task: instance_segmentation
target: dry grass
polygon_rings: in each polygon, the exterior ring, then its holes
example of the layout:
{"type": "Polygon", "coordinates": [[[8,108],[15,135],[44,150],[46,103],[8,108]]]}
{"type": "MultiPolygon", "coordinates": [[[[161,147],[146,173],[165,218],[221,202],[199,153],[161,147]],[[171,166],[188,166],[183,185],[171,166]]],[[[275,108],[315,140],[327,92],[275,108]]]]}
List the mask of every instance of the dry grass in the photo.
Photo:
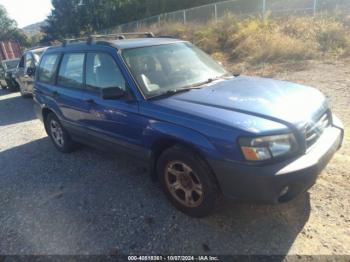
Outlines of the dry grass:
{"type": "Polygon", "coordinates": [[[162,35],[169,35],[183,39],[189,40],[211,54],[217,59],[228,64],[234,64],[257,65],[275,63],[295,62],[327,57],[338,57],[350,55],[350,18],[337,14],[332,16],[319,16],[315,17],[299,16],[295,16],[279,18],[273,18],[267,15],[265,18],[259,17],[238,18],[232,15],[228,15],[218,23],[210,22],[204,25],[190,24],[164,24],[160,27],[150,28],[156,33],[162,35]]]}

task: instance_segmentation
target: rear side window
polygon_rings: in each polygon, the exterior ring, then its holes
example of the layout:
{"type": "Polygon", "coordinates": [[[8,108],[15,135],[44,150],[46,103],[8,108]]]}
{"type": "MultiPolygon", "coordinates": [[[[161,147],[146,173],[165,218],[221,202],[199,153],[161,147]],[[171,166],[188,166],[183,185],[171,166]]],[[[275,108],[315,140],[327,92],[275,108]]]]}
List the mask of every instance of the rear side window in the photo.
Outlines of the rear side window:
{"type": "Polygon", "coordinates": [[[88,53],[86,63],[86,86],[89,90],[96,91],[104,88],[113,87],[118,87],[126,91],[126,83],[124,78],[118,66],[114,60],[113,57],[106,53],[88,53]]]}
{"type": "Polygon", "coordinates": [[[31,53],[27,53],[25,57],[25,66],[26,68],[30,68],[33,67],[34,64],[32,55],[31,53]]]}
{"type": "Polygon", "coordinates": [[[65,87],[74,88],[82,88],[83,86],[83,80],[84,64],[85,54],[83,53],[72,53],[68,54],[64,54],[59,71],[58,78],[58,85],[65,87]]]}
{"type": "Polygon", "coordinates": [[[50,54],[44,56],[40,64],[38,76],[38,81],[48,84],[54,84],[55,80],[55,75],[57,68],[59,60],[60,55],[58,54],[50,54]]]}

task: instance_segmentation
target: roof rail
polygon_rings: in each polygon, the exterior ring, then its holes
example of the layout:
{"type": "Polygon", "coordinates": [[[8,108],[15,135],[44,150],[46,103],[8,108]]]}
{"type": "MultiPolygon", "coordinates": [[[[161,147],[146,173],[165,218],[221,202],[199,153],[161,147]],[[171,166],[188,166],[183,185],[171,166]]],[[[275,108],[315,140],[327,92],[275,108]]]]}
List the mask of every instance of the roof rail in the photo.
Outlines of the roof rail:
{"type": "Polygon", "coordinates": [[[134,32],[130,33],[118,33],[114,34],[98,35],[92,35],[89,37],[97,39],[98,38],[110,38],[125,39],[127,35],[128,36],[144,36],[148,38],[152,38],[155,37],[154,33],[150,32],[134,32]]]}
{"type": "Polygon", "coordinates": [[[90,41],[91,37],[81,37],[83,38],[78,38],[64,39],[63,44],[62,42],[62,46],[66,46],[68,44],[78,42],[83,42],[85,41],[89,43],[91,40],[90,41]]]}
{"type": "Polygon", "coordinates": [[[43,48],[48,47],[46,46],[34,46],[36,47],[31,47],[27,49],[24,50],[24,52],[30,51],[43,48]]]}
{"type": "Polygon", "coordinates": [[[159,38],[177,38],[173,35],[159,35],[161,36],[156,36],[159,38]]]}
{"type": "Polygon", "coordinates": [[[62,45],[62,46],[66,46],[68,44],[78,42],[87,42],[85,43],[90,44],[93,42],[98,40],[99,39],[116,39],[121,40],[126,39],[126,36],[144,36],[148,38],[154,38],[155,36],[153,32],[135,32],[131,33],[118,33],[114,34],[98,35],[91,35],[87,37],[79,38],[65,39],[62,45]]]}

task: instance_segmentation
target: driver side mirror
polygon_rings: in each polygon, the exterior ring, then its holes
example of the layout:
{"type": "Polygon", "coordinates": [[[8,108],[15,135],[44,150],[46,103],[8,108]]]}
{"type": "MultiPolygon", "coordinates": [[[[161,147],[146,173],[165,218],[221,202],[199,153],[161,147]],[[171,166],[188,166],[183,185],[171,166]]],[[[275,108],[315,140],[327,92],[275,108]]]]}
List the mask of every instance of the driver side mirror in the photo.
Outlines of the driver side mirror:
{"type": "Polygon", "coordinates": [[[125,96],[126,94],[126,92],[120,88],[118,87],[107,87],[109,88],[105,88],[101,89],[101,97],[105,100],[113,100],[118,99],[125,96]]]}
{"type": "Polygon", "coordinates": [[[35,74],[35,72],[36,68],[34,67],[30,67],[28,68],[27,69],[27,75],[30,76],[36,75],[35,74]]]}

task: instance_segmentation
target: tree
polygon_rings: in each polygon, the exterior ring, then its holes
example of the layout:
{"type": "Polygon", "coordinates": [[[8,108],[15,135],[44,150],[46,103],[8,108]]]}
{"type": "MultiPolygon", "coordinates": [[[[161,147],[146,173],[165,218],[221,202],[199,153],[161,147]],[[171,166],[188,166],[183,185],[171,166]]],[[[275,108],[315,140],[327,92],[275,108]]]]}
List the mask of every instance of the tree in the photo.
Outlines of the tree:
{"type": "Polygon", "coordinates": [[[132,0],[52,0],[53,9],[51,14],[47,19],[48,25],[42,28],[43,31],[46,35],[42,41],[62,40],[63,38],[75,37],[102,31],[120,24],[132,21],[163,13],[214,2],[214,0],[132,0]]]}
{"type": "Polygon", "coordinates": [[[17,25],[15,21],[9,18],[6,10],[1,4],[0,7],[0,41],[6,41],[11,40],[19,42],[22,46],[27,44],[26,39],[26,37],[23,32],[20,31],[17,27],[17,25]]]}

